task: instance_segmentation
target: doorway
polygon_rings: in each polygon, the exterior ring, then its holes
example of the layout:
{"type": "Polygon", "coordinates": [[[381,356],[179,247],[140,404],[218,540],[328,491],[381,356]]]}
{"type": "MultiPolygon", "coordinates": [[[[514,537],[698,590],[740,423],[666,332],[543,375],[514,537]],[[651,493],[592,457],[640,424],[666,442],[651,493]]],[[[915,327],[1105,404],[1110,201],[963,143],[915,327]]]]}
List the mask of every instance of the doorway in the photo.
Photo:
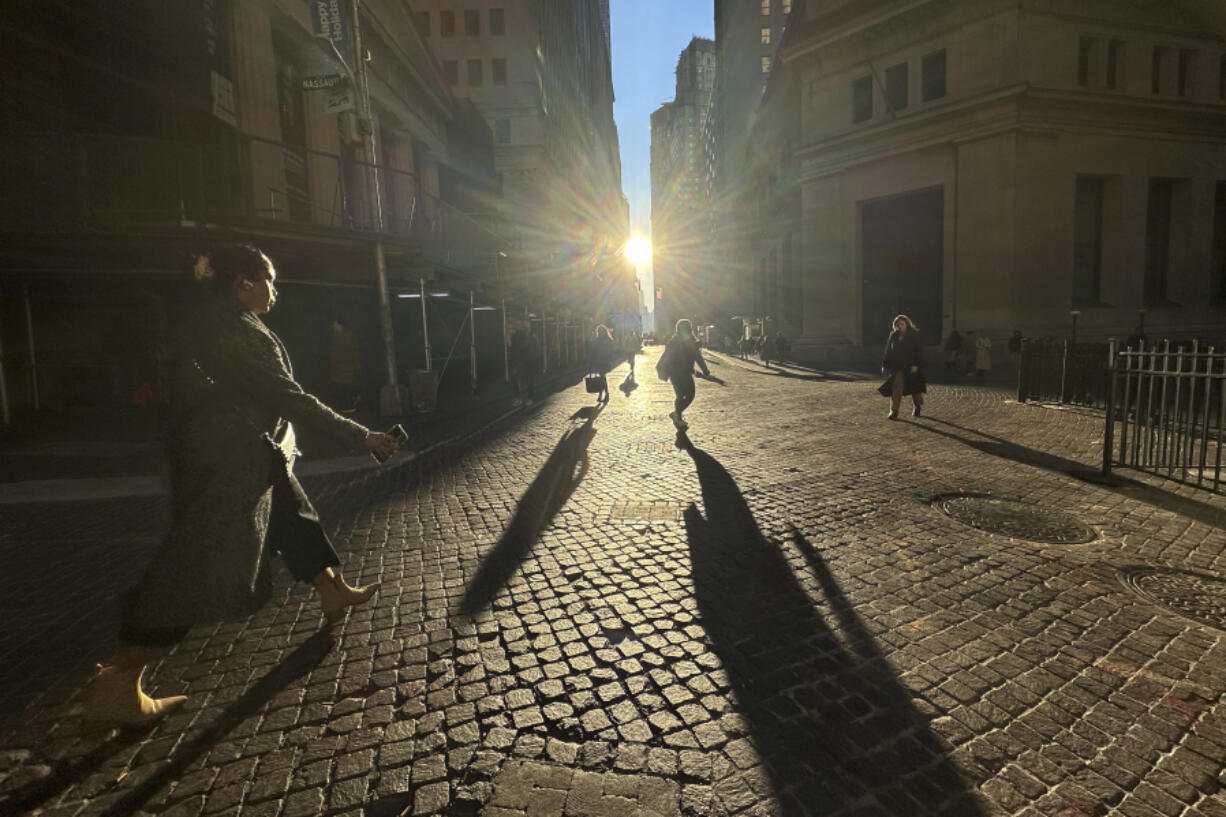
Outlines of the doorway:
{"type": "Polygon", "coordinates": [[[861,203],[862,338],[865,346],[883,342],[888,333],[891,319],[897,314],[906,314],[918,325],[925,345],[939,344],[941,336],[943,263],[943,188],[939,187],[861,203]]]}

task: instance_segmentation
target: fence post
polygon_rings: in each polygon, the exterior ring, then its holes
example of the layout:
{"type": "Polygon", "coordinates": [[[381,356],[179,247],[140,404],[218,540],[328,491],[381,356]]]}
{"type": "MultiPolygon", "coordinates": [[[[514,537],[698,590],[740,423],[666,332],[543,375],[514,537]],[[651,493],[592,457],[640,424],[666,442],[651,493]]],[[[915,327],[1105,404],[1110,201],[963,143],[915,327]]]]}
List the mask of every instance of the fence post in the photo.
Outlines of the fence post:
{"type": "Polygon", "coordinates": [[[1069,340],[1064,340],[1063,344],[1062,365],[1061,369],[1060,396],[1059,403],[1063,404],[1069,401],[1068,386],[1068,374],[1070,347],[1069,340]]]}
{"type": "Polygon", "coordinates": [[[1028,400],[1030,383],[1029,366],[1032,349],[1029,338],[1022,338],[1017,377],[1017,402],[1024,403],[1028,400]]]}
{"type": "Polygon", "coordinates": [[[1103,439],[1103,457],[1101,473],[1105,477],[1109,477],[1111,472],[1112,456],[1114,445],[1114,427],[1115,419],[1114,414],[1115,408],[1114,403],[1116,391],[1116,362],[1117,340],[1113,338],[1108,341],[1108,361],[1109,375],[1107,386],[1104,438],[1103,439]]]}

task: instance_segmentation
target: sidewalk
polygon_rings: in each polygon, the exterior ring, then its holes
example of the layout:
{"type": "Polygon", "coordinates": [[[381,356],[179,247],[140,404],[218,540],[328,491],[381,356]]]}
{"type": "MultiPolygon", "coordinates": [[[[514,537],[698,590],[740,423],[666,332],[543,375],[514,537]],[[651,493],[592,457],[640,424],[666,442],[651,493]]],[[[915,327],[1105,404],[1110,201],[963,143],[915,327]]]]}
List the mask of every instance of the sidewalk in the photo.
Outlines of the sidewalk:
{"type": "MultiPolygon", "coordinates": [[[[16,505],[35,502],[62,502],[158,496],[167,492],[160,471],[162,464],[162,443],[153,428],[143,432],[126,429],[121,433],[109,433],[109,439],[60,439],[33,441],[11,440],[0,443],[0,505],[16,505]]],[[[514,406],[508,388],[500,382],[475,395],[451,395],[433,412],[402,418],[383,418],[377,421],[359,418],[379,429],[400,422],[409,433],[409,440],[391,462],[395,464],[405,463],[447,441],[460,439],[530,406],[514,406]]],[[[301,477],[348,473],[370,467],[369,455],[341,453],[331,441],[306,439],[303,443],[305,450],[294,471],[301,477]]],[[[552,374],[536,385],[538,399],[576,384],[582,376],[579,369],[552,374]]],[[[108,435],[107,429],[91,428],[93,434],[108,435]]]]}

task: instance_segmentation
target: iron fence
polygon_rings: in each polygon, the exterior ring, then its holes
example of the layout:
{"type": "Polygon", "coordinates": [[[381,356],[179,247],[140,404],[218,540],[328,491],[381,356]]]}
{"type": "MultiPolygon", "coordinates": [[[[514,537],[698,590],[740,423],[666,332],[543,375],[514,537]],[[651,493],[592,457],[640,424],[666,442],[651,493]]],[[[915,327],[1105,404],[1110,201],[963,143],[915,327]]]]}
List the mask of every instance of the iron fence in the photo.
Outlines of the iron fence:
{"type": "Polygon", "coordinates": [[[1105,407],[1109,383],[1108,356],[1108,344],[1048,339],[1023,339],[1018,371],[1018,402],[1036,401],[1083,405],[1101,408],[1105,407]]]}
{"type": "Polygon", "coordinates": [[[1110,341],[1108,355],[1110,375],[1104,439],[1103,473],[1108,475],[1115,466],[1148,472],[1168,479],[1218,491],[1222,485],[1222,459],[1223,429],[1226,425],[1226,354],[1211,347],[1201,348],[1198,342],[1173,346],[1169,340],[1151,348],[1142,343],[1137,349],[1118,349],[1115,341],[1110,341]]]}

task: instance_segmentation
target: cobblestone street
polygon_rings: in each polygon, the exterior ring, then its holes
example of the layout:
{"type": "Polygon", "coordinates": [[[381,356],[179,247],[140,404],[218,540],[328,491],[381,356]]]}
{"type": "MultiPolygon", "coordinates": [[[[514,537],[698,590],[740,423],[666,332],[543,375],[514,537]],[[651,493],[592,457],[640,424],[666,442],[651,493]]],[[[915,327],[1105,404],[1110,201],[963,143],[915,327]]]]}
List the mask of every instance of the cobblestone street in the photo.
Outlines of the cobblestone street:
{"type": "Polygon", "coordinates": [[[7,706],[0,735],[0,813],[54,817],[143,814],[266,817],[437,815],[500,817],[662,817],[732,815],[1226,816],[1226,504],[1222,497],[1126,473],[1109,484],[1092,478],[1101,458],[1101,415],[1012,403],[1007,392],[977,385],[932,386],[923,417],[890,422],[873,378],[772,369],[713,353],[712,380],[699,380],[688,438],[673,435],[671,386],[655,379],[656,346],[638,359],[639,386],[596,413],[581,385],[546,400],[413,464],[308,480],[353,584],[382,581],[381,593],[328,636],[312,592],[281,575],[274,601],[250,619],[195,631],[145,679],[155,695],[188,694],[188,705],[146,733],[83,740],[75,713],[91,669],[113,646],[113,597],[142,565],[165,525],[163,497],[0,507],[0,541],[21,555],[0,580],[4,682],[28,706],[7,706]]]}

